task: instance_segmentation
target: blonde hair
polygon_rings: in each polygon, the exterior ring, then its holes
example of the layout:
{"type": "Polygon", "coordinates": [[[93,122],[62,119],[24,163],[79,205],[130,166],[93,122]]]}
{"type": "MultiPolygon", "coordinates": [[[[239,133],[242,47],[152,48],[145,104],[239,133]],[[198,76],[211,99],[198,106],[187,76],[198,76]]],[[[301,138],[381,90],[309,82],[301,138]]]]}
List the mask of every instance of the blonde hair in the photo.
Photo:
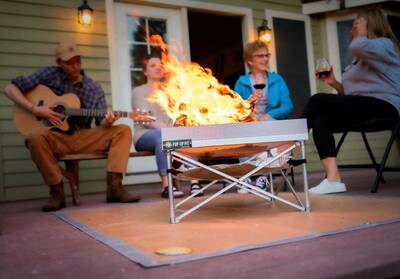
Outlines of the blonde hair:
{"type": "Polygon", "coordinates": [[[386,17],[380,9],[368,9],[361,12],[357,15],[358,18],[361,17],[367,20],[367,37],[370,39],[385,37],[391,39],[397,51],[400,51],[400,45],[399,41],[394,34],[388,21],[386,17]]]}
{"type": "Polygon", "coordinates": [[[254,53],[260,49],[266,49],[268,52],[268,46],[263,42],[259,40],[257,40],[246,44],[243,54],[243,58],[248,67],[249,67],[248,61],[252,59],[254,53]]]}

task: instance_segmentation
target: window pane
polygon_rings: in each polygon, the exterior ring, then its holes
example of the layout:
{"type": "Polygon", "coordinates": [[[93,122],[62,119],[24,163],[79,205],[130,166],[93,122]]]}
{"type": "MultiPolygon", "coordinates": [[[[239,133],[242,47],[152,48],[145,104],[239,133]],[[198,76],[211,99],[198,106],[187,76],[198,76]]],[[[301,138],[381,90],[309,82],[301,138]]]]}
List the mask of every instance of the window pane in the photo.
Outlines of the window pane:
{"type": "Polygon", "coordinates": [[[150,19],[142,17],[136,17],[128,16],[128,36],[129,44],[130,64],[131,72],[130,70],[131,79],[131,83],[133,87],[135,87],[145,83],[146,79],[143,73],[143,61],[147,56],[151,54],[160,58],[161,54],[161,50],[158,45],[150,44],[147,40],[148,35],[161,35],[163,39],[166,43],[167,34],[166,36],[166,21],[164,20],[150,19]],[[146,34],[146,20],[148,25],[148,34],[146,34]]]}
{"type": "Polygon", "coordinates": [[[152,57],[153,56],[162,58],[161,57],[161,49],[160,47],[156,45],[152,45],[150,49],[152,57]]]}
{"type": "Polygon", "coordinates": [[[143,64],[143,59],[147,56],[148,52],[147,49],[147,45],[141,45],[133,44],[131,45],[130,46],[130,50],[131,64],[131,68],[142,68],[143,64]]]}
{"type": "Polygon", "coordinates": [[[167,37],[166,28],[166,21],[164,20],[149,19],[148,21],[149,27],[149,31],[150,35],[158,35],[162,36],[164,42],[166,42],[168,41],[167,37]]]}
{"type": "Polygon", "coordinates": [[[145,18],[141,18],[129,16],[127,17],[128,29],[128,41],[145,42],[146,40],[146,29],[145,18]]]}
{"type": "Polygon", "coordinates": [[[343,72],[346,67],[351,64],[353,58],[350,52],[349,47],[351,40],[351,33],[353,21],[353,19],[350,20],[340,21],[337,22],[338,41],[341,67],[341,72],[343,72]]]}

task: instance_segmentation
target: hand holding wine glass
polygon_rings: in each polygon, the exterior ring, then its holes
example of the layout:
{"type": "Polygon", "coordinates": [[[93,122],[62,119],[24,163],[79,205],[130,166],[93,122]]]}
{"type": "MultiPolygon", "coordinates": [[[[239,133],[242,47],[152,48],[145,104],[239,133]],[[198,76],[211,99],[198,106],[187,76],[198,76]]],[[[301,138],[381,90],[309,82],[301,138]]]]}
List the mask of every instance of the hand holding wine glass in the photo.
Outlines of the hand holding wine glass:
{"type": "Polygon", "coordinates": [[[333,67],[331,66],[326,58],[321,58],[316,61],[316,76],[319,80],[320,79],[329,85],[333,84],[335,80],[333,73],[333,67]]]}
{"type": "Polygon", "coordinates": [[[331,67],[327,59],[325,58],[321,58],[316,60],[316,74],[317,78],[321,79],[325,77],[325,78],[329,76],[330,75],[331,67]]]}
{"type": "Polygon", "coordinates": [[[253,88],[255,89],[252,94],[248,100],[253,103],[255,103],[261,98],[262,98],[263,93],[263,89],[264,89],[266,85],[265,76],[261,73],[259,73],[254,76],[253,84],[253,88]]]}

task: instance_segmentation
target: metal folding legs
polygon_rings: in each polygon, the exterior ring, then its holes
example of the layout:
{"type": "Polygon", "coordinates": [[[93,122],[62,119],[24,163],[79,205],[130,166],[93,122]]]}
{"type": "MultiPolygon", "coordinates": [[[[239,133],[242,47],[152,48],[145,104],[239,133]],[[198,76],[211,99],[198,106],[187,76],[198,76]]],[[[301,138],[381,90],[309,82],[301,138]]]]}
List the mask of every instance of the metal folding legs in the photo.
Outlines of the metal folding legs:
{"type": "MultiPolygon", "coordinates": [[[[293,202],[278,196],[273,191],[269,192],[263,190],[255,186],[245,182],[246,179],[274,162],[286,154],[290,153],[296,146],[295,143],[288,148],[272,157],[269,158],[263,161],[256,166],[252,170],[237,178],[213,167],[205,165],[190,157],[179,152],[179,150],[171,150],[167,151],[168,167],[170,170],[172,165],[172,160],[177,160],[190,167],[200,167],[219,176],[220,180],[214,180],[202,188],[200,192],[194,193],[182,200],[176,203],[173,196],[173,192],[172,175],[171,170],[168,174],[169,188],[170,222],[174,224],[178,223],[184,218],[189,215],[227,191],[234,187],[243,188],[255,195],[268,201],[278,201],[302,211],[310,211],[310,204],[308,192],[308,183],[307,172],[305,163],[302,164],[302,168],[304,183],[304,193],[305,199],[304,204],[300,199],[289,180],[281,169],[281,173],[295,199],[295,202],[293,202]],[[215,184],[221,180],[227,181],[229,184],[225,187],[209,196],[195,205],[177,215],[177,210],[182,205],[215,184]]],[[[300,141],[302,158],[305,159],[304,141],[300,141]]]]}

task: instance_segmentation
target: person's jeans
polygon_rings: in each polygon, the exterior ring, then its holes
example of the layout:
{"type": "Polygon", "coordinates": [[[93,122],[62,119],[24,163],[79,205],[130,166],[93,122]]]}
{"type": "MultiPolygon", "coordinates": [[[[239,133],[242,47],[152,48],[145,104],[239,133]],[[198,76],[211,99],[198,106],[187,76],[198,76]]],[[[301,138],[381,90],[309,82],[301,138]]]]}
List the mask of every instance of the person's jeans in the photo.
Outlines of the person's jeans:
{"type": "Polygon", "coordinates": [[[166,153],[162,150],[161,135],[161,130],[156,129],[145,132],[139,139],[135,145],[136,151],[150,151],[155,153],[158,170],[160,176],[167,176],[167,160],[166,153]]]}

